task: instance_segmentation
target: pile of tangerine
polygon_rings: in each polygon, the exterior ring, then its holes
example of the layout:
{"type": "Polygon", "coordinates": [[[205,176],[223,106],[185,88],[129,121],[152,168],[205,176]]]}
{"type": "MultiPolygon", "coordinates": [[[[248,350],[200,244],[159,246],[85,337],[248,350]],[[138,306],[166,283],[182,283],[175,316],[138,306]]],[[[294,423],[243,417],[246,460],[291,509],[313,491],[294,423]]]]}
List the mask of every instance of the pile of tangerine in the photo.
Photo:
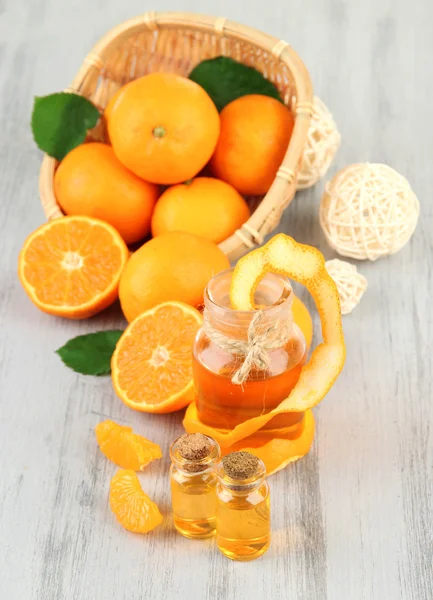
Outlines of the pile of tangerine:
{"type": "MultiPolygon", "coordinates": [[[[181,409],[194,400],[191,345],[203,319],[197,308],[202,304],[204,288],[213,275],[229,267],[229,261],[216,244],[238,229],[250,214],[243,195],[266,193],[284,156],[294,124],[290,110],[275,99],[256,95],[244,96],[227,105],[219,115],[207,93],[198,84],[177,75],[157,73],[136,80],[119,89],[108,105],[105,116],[110,144],[88,142],[72,150],[59,165],[55,175],[55,194],[67,216],[42,226],[27,238],[19,258],[19,278],[33,303],[47,313],[74,319],[89,318],[119,298],[129,326],[119,341],[112,359],[113,386],[121,399],[133,409],[150,412],[168,412],[181,409]],[[131,255],[127,245],[140,242],[151,231],[154,236],[131,255]],[[205,167],[213,177],[200,173],[205,167]]],[[[283,272],[310,287],[321,313],[325,342],[317,348],[283,410],[307,411],[325,395],[345,361],[337,292],[325,270],[320,254],[284,236],[277,236],[263,248],[254,251],[239,262],[233,281],[233,307],[249,311],[254,286],[267,269],[283,272]]],[[[273,454],[273,471],[308,450],[315,427],[311,417],[303,440],[292,440],[282,453],[256,439],[251,450],[266,461],[264,454],[273,454]]],[[[135,495],[140,483],[127,471],[112,484],[112,507],[135,495]],[[129,491],[120,487],[125,475],[129,491]]],[[[299,299],[294,305],[294,318],[308,338],[311,333],[311,318],[299,299]]],[[[238,428],[234,432],[214,434],[223,447],[240,444],[247,434],[238,428]]],[[[191,404],[184,423],[188,431],[201,431],[191,404]]],[[[140,440],[122,435],[125,442],[140,457],[145,448],[140,440]]],[[[138,524],[142,531],[149,525],[138,524]]]]}
{"type": "Polygon", "coordinates": [[[168,73],[154,73],[132,81],[119,89],[110,100],[103,116],[109,143],[90,142],[80,145],[67,154],[56,170],[54,184],[56,198],[64,213],[82,219],[61,225],[56,222],[34,233],[25,245],[25,268],[20,268],[21,280],[31,299],[45,312],[71,318],[85,318],[103,309],[119,295],[125,317],[130,321],[143,312],[164,301],[182,301],[196,307],[202,304],[204,287],[213,275],[229,266],[227,259],[217,245],[236,231],[251,215],[243,195],[260,195],[266,193],[282,161],[292,133],[294,121],[291,111],[281,102],[271,97],[253,94],[240,97],[226,105],[220,114],[206,91],[198,84],[184,77],[168,73]],[[119,236],[127,246],[139,247],[125,264],[125,248],[119,240],[119,236]],[[53,250],[57,257],[56,276],[52,270],[53,250]],[[37,256],[29,252],[31,244],[39,244],[37,256]],[[90,219],[98,219],[108,225],[102,235],[103,226],[90,219]],[[97,269],[85,268],[97,260],[97,269]],[[43,240],[49,241],[49,248],[39,243],[43,240]],[[48,268],[50,285],[45,286],[48,268]],[[142,243],[150,233],[154,238],[142,243]]]}

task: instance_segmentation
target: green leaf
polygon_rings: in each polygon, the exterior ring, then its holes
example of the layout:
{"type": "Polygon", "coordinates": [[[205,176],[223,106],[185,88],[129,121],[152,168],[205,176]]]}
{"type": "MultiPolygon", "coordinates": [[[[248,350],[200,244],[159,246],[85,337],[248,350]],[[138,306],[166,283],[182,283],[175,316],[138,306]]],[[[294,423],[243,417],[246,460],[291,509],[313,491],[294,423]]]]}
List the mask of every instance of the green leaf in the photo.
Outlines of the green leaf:
{"type": "Polygon", "coordinates": [[[96,125],[100,116],[98,109],[87,99],[76,94],[61,92],[42,97],[35,97],[31,122],[34,139],[39,148],[51,156],[59,160],[63,159],[69,151],[81,144],[85,139],[88,130],[96,125]]]}
{"type": "Polygon", "coordinates": [[[258,71],[252,67],[246,66],[228,57],[219,56],[213,59],[204,60],[191,71],[189,78],[197,83],[205,89],[214,102],[219,112],[230,102],[242,96],[250,94],[257,94],[269,96],[282,101],[280,94],[274,84],[269,81],[258,71]]]}
{"type": "Polygon", "coordinates": [[[65,365],[79,373],[87,375],[107,375],[111,373],[111,369],[110,362],[117,343],[123,332],[122,330],[108,330],[85,335],[78,336],[70,340],[62,347],[56,351],[65,365]]]}

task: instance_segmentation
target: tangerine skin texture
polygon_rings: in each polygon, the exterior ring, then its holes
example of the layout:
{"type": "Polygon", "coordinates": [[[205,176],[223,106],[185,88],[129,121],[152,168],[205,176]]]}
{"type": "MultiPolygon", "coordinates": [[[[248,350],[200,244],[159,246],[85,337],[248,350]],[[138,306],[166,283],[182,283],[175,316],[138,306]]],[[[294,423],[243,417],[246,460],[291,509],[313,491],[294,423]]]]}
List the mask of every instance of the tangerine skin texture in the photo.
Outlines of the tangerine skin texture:
{"type": "Polygon", "coordinates": [[[202,305],[204,288],[214,275],[230,266],[228,258],[216,244],[193,234],[181,232],[170,232],[161,235],[147,242],[131,256],[122,274],[119,287],[119,295],[122,309],[127,320],[131,321],[145,311],[164,301],[181,301],[195,307],[202,305]]]}
{"type": "Polygon", "coordinates": [[[132,81],[120,89],[109,104],[105,114],[108,125],[108,132],[115,154],[122,163],[134,173],[145,180],[166,185],[183,182],[194,177],[208,162],[215,148],[220,132],[220,119],[217,109],[209,96],[199,85],[184,77],[167,73],[154,73],[132,81]]]}
{"type": "Polygon", "coordinates": [[[294,125],[294,119],[290,110],[282,103],[270,97],[252,94],[237,99],[227,105],[220,114],[221,124],[221,131],[217,146],[210,162],[211,168],[215,176],[232,185],[243,195],[263,195],[268,191],[284,158],[291,136],[294,125]]]}
{"type": "Polygon", "coordinates": [[[152,213],[159,194],[159,188],[155,185],[142,180],[128,170],[119,162],[110,146],[100,143],[85,143],[72,150],[63,160],[55,173],[54,184],[56,198],[63,211],[69,215],[83,215],[101,219],[115,227],[127,244],[135,243],[149,234],[152,213]]]}
{"type": "Polygon", "coordinates": [[[216,243],[220,243],[231,235],[249,219],[250,211],[244,198],[230,185],[223,181],[208,177],[197,177],[189,183],[172,186],[163,193],[157,203],[153,214],[151,226],[153,237],[169,231],[184,231],[202,236],[216,243]]]}

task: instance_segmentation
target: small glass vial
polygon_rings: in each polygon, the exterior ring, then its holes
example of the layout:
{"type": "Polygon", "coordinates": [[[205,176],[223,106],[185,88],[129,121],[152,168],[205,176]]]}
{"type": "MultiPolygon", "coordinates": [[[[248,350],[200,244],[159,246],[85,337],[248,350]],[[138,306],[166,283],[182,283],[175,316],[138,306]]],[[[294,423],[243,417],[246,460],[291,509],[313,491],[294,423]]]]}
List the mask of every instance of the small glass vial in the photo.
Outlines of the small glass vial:
{"type": "Polygon", "coordinates": [[[216,522],[216,486],[217,478],[215,470],[215,466],[220,456],[219,444],[211,438],[199,433],[193,434],[186,434],[177,439],[170,448],[171,463],[170,476],[174,524],[179,533],[188,538],[206,538],[215,534],[216,522]]]}
{"type": "Polygon", "coordinates": [[[264,463],[258,458],[247,452],[242,451],[231,453],[222,459],[217,468],[218,481],[217,488],[217,544],[220,551],[230,559],[240,561],[248,561],[259,557],[266,552],[270,544],[270,504],[269,487],[265,479],[266,471],[264,463]]]}

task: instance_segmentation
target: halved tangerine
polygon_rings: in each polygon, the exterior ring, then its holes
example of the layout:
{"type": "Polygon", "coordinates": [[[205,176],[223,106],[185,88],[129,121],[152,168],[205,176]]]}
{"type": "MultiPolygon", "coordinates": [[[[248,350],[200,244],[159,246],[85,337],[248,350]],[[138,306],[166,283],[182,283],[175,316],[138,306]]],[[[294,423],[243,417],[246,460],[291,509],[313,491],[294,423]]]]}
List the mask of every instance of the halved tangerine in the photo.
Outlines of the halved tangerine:
{"type": "Polygon", "coordinates": [[[27,238],[19,256],[19,278],[27,294],[34,304],[44,312],[72,319],[80,319],[90,317],[113,303],[117,297],[120,276],[129,256],[128,248],[118,232],[106,222],[85,216],[71,216],[54,220],[40,227],[27,238]]]}
{"type": "Polygon", "coordinates": [[[195,396],[192,378],[192,345],[196,334],[202,323],[202,315],[198,310],[184,303],[172,301],[160,304],[137,317],[127,328],[117,344],[111,363],[113,386],[120,399],[131,408],[144,412],[163,413],[179,410],[191,402],[195,396]]]}
{"type": "Polygon", "coordinates": [[[126,529],[132,532],[139,533],[146,533],[160,525],[163,519],[156,503],[152,501],[142,489],[137,476],[133,470],[119,470],[111,480],[109,500],[111,509],[119,523],[126,529]]]}
{"type": "Polygon", "coordinates": [[[141,436],[133,433],[131,427],[120,425],[110,420],[106,420],[98,424],[95,428],[96,436],[99,447],[102,453],[110,460],[119,466],[125,469],[131,469],[135,471],[143,470],[152,460],[161,458],[162,454],[160,446],[141,436]]]}

